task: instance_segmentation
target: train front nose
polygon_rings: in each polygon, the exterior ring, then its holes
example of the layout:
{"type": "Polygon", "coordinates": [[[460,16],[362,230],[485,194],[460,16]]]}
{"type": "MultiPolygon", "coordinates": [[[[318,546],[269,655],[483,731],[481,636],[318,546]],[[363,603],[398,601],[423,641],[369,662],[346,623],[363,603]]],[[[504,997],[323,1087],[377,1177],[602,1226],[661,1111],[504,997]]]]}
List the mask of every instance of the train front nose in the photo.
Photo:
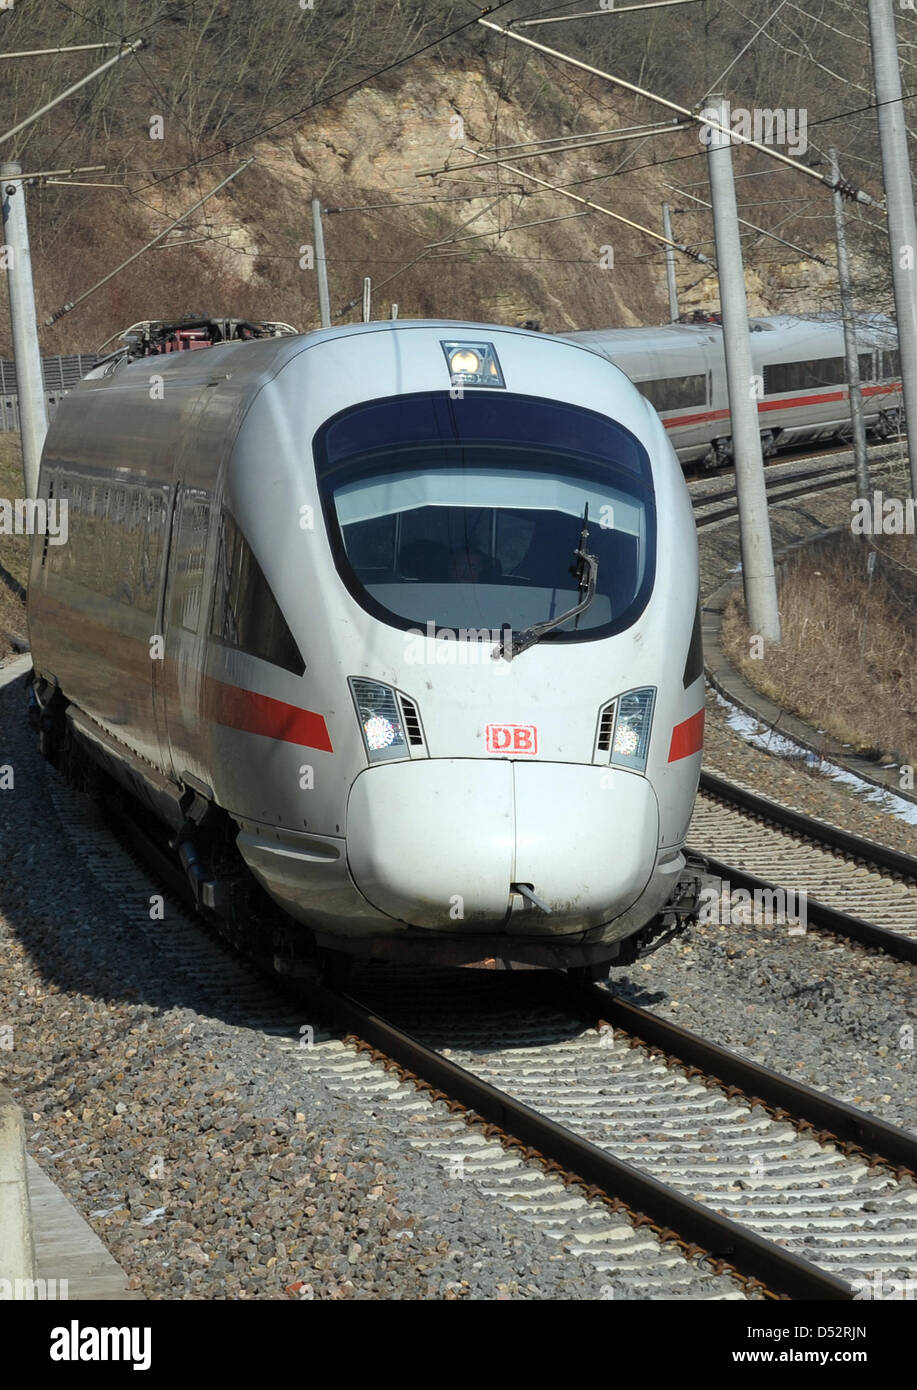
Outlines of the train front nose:
{"type": "Polygon", "coordinates": [[[361,773],[352,787],[348,808],[347,849],[350,871],[357,886],[371,904],[393,918],[417,927],[453,931],[492,931],[501,927],[550,934],[577,931],[610,921],[631,907],[646,886],[656,862],[659,825],[658,807],[651,783],[642,776],[605,767],[539,762],[432,759],[375,766],[361,773]],[[513,885],[526,885],[551,911],[512,911],[526,902],[513,885]]]}

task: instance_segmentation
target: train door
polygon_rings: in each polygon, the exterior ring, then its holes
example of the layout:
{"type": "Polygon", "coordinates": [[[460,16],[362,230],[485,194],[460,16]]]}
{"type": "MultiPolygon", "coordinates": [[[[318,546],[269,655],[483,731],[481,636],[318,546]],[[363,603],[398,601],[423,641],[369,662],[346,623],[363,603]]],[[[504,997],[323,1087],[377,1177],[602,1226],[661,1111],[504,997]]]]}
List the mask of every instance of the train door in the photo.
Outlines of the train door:
{"type": "Polygon", "coordinates": [[[158,763],[161,770],[175,781],[171,759],[166,718],[167,693],[166,683],[165,614],[171,547],[180,485],[174,481],[156,497],[156,519],[159,524],[159,557],[158,590],[155,614],[154,630],[150,640],[153,721],[158,748],[158,763]]]}
{"type": "Polygon", "coordinates": [[[210,401],[206,388],[191,405],[182,433],[170,498],[170,519],[166,577],[161,606],[163,654],[155,676],[157,720],[167,771],[174,781],[184,781],[188,772],[200,780],[204,769],[197,712],[200,707],[213,550],[211,535],[215,515],[213,501],[219,467],[219,456],[200,447],[202,418],[210,401]]]}

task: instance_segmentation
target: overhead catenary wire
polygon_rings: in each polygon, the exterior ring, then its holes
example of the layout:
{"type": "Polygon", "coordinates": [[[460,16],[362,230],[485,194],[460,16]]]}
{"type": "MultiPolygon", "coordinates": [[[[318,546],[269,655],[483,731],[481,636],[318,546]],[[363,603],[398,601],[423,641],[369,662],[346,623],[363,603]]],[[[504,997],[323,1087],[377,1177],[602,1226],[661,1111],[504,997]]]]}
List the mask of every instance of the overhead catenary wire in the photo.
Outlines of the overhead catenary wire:
{"type": "Polygon", "coordinates": [[[723,80],[734,67],[763,31],[777,16],[788,0],[779,0],[777,7],[761,24],[713,83],[709,85],[702,101],[707,100],[713,92],[718,91],[723,80]]]}
{"type": "MultiPolygon", "coordinates": [[[[693,260],[706,264],[710,263],[707,257],[682,243],[671,241],[663,235],[603,206],[593,202],[560,186],[551,183],[527,171],[520,170],[511,165],[503,165],[507,170],[564,196],[570,198],[639,232],[664,245],[671,245],[677,251],[693,260]]],[[[469,149],[468,153],[475,153],[469,149]]]]}
{"type": "MultiPolygon", "coordinates": [[[[184,172],[198,165],[207,163],[231,151],[262,138],[273,131],[341,97],[349,95],[365,87],[379,78],[404,66],[418,57],[477,24],[481,15],[476,15],[415,49],[366,75],[328,93],[317,97],[306,105],[236,140],[223,143],[219,149],[181,166],[172,174],[184,172]]],[[[499,0],[496,4],[490,6],[485,13],[497,13],[515,0],[499,0]]]]}
{"type": "MultiPolygon", "coordinates": [[[[376,294],[382,288],[403,273],[421,261],[430,257],[430,248],[424,247],[419,254],[406,263],[374,287],[376,294]]],[[[506,196],[506,192],[501,192],[485,208],[480,210],[458,227],[455,232],[463,230],[491,210],[506,196]]],[[[362,295],[351,300],[334,314],[332,318],[336,319],[351,311],[361,301],[362,295]]]]}
{"type": "MultiPolygon", "coordinates": [[[[457,33],[473,24],[478,23],[479,15],[462,25],[444,34],[437,40],[405,55],[394,63],[370,73],[354,82],[332,92],[321,96],[307,106],[297,111],[290,113],[279,122],[261,128],[244,137],[233,145],[225,144],[218,150],[197,159],[192,159],[178,166],[169,166],[166,170],[158,171],[161,176],[153,177],[149,183],[142,186],[137,192],[149,187],[154,187],[200,164],[227,163],[221,156],[239,144],[247,143],[269,133],[275,126],[297,118],[334,100],[338,97],[349,93],[369,84],[377,77],[389,71],[394,67],[405,64],[423,52],[452,37],[457,33]]],[[[816,120],[808,122],[809,128],[820,125],[843,120],[872,111],[877,110],[880,103],[873,101],[851,108],[847,108],[816,120]]],[[[648,162],[644,165],[634,166],[634,172],[642,168],[646,168],[687,159],[702,157],[706,151],[701,150],[687,154],[676,156],[672,160],[648,162]]],[[[569,187],[592,181],[599,181],[610,176],[606,173],[569,183],[569,187]]],[[[909,101],[917,97],[917,91],[903,94],[902,100],[909,101]]],[[[505,4],[509,4],[511,0],[502,0],[502,4],[490,8],[488,13],[493,14],[505,4]]],[[[846,158],[859,157],[847,152],[846,158]]],[[[752,175],[741,174],[736,177],[747,177],[752,175]]],[[[768,171],[759,171],[762,175],[768,171]]],[[[168,14],[162,17],[167,18],[168,14]]]]}
{"type": "MultiPolygon", "coordinates": [[[[669,134],[676,130],[689,128],[689,121],[678,120],[657,125],[649,125],[631,132],[611,133],[595,137],[569,137],[570,141],[579,139],[579,143],[554,144],[552,148],[525,151],[512,156],[518,160],[560,154],[638,139],[647,139],[663,134],[669,134]]],[[[438,174],[456,172],[469,168],[501,164],[500,156],[486,158],[480,154],[478,164],[471,162],[466,164],[435,166],[417,172],[416,177],[434,176],[438,174]]]]}
{"type": "MultiPolygon", "coordinates": [[[[404,200],[387,203],[333,207],[323,207],[323,214],[327,215],[358,212],[389,210],[401,207],[416,206],[428,206],[440,203],[462,202],[480,200],[490,196],[488,192],[472,194],[432,196],[428,198],[404,200]]],[[[531,192],[520,187],[515,191],[521,196],[535,196],[531,192]]]]}
{"type": "Polygon", "coordinates": [[[177,226],[236,177],[253,162],[253,156],[243,161],[234,172],[226,177],[208,193],[176,218],[161,232],[99,281],[74,299],[65,303],[45,321],[45,327],[51,327],[63,317],[71,312],[99,289],[164,238],[173,228],[177,226]]]}
{"type": "MultiPolygon", "coordinates": [[[[201,164],[211,161],[213,156],[209,155],[204,159],[200,160],[196,159],[188,163],[176,167],[172,172],[180,173],[192,167],[198,168],[201,164]]],[[[185,6],[183,7],[173,7],[173,9],[167,11],[162,15],[156,17],[147,27],[151,27],[155,23],[161,23],[164,18],[168,18],[169,14],[174,13],[178,13],[180,8],[189,8],[185,6]]],[[[457,202],[464,201],[472,201],[478,198],[482,199],[486,197],[486,193],[477,195],[472,194],[470,195],[458,195],[451,199],[457,202]]],[[[518,196],[539,196],[539,190],[522,190],[517,188],[516,192],[518,196]]],[[[636,166],[634,172],[641,168],[658,167],[660,161],[653,161],[652,163],[648,162],[644,164],[636,166]]],[[[840,113],[837,115],[824,118],[826,120],[837,120],[842,118],[845,113],[840,113]]],[[[605,173],[595,176],[596,180],[600,180],[614,175],[605,173]]],[[[431,202],[438,201],[446,201],[446,198],[440,199],[430,200],[431,202]]],[[[516,21],[510,21],[516,27],[520,27],[516,21]]],[[[88,16],[83,16],[88,22],[92,22],[88,16]]],[[[764,229],[760,229],[762,234],[767,235],[764,229]]],[[[417,200],[415,205],[419,205],[422,200],[417,200]]],[[[380,209],[384,210],[385,205],[380,205],[380,209]]],[[[639,6],[635,8],[645,8],[649,6],[639,6]]],[[[691,155],[681,157],[685,158],[695,156],[691,155]]],[[[163,171],[156,171],[158,176],[163,171]]],[[[861,107],[856,110],[869,109],[861,107]]],[[[632,172],[629,169],[622,172],[632,172]]],[[[748,175],[739,175],[739,177],[744,177],[748,175]]],[[[698,156],[703,152],[698,151],[698,156]]],[[[671,128],[675,128],[675,122],[671,128]]],[[[769,171],[759,171],[765,173],[769,171]]],[[[158,177],[156,181],[161,181],[158,177]]],[[[577,185],[581,181],[576,181],[577,185]]],[[[391,206],[397,206],[397,203],[391,206]]],[[[361,209],[352,209],[356,211],[361,209]]],[[[571,187],[576,185],[570,184],[571,187]]],[[[504,51],[506,46],[504,43],[504,51]]],[[[74,10],[73,13],[78,13],[74,10]]],[[[581,182],[586,182],[586,179],[581,182]]],[[[572,139],[577,137],[570,137],[572,139]]]]}
{"type": "MultiPolygon", "coordinates": [[[[727,135],[731,142],[748,146],[832,189],[836,187],[829,177],[768,145],[745,136],[721,124],[708,113],[694,112],[679,104],[572,56],[550,48],[485,18],[479,18],[477,23],[500,34],[507,34],[515,41],[548,54],[643,98],[688,117],[699,125],[719,135],[727,135]]],[[[843,186],[838,189],[845,196],[868,205],[877,205],[873,199],[863,191],[841,180],[843,186]]]]}
{"type": "Polygon", "coordinates": [[[539,17],[509,21],[515,28],[530,27],[541,25],[568,22],[596,16],[607,16],[673,7],[682,5],[699,3],[701,0],[648,0],[648,3],[624,5],[613,4],[597,10],[582,11],[551,17],[539,17]]]}
{"type": "Polygon", "coordinates": [[[57,7],[66,11],[83,22],[91,25],[103,32],[117,35],[122,42],[148,32],[166,20],[173,18],[194,6],[195,0],[184,0],[180,3],[164,10],[147,23],[133,30],[127,35],[122,35],[95,15],[88,15],[72,6],[64,0],[53,0],[57,7]]]}
{"type": "Polygon", "coordinates": [[[462,242],[493,236],[501,237],[511,232],[561,221],[584,217],[592,215],[592,210],[588,209],[582,212],[560,215],[517,224],[511,224],[505,227],[477,233],[464,237],[448,238],[443,241],[429,244],[426,249],[431,250],[446,244],[458,244],[462,242]]]}
{"type": "MultiPolygon", "coordinates": [[[[775,233],[755,225],[739,216],[738,221],[740,225],[776,241],[789,248],[826,267],[831,267],[831,263],[819,254],[797,244],[780,237],[775,233]]],[[[713,207],[712,203],[697,196],[679,189],[674,184],[664,183],[666,187],[672,189],[681,196],[687,198],[691,201],[709,209],[713,207]]]]}
{"type": "MultiPolygon", "coordinates": [[[[542,145],[559,140],[587,139],[591,136],[600,136],[620,134],[630,131],[641,132],[647,128],[646,123],[630,127],[609,128],[605,130],[575,133],[564,137],[548,137],[499,146],[480,146],[479,152],[505,154],[518,150],[528,149],[535,145],[542,145]]],[[[671,128],[680,123],[676,121],[660,124],[671,128]]]]}

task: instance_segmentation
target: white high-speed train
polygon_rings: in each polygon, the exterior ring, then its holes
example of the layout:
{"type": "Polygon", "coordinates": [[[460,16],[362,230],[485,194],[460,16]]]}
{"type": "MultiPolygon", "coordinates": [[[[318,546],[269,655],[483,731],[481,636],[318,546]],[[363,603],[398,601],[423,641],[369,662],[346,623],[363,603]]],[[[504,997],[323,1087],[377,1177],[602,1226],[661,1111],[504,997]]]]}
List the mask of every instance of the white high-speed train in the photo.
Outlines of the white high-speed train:
{"type": "MultiPolygon", "coordinates": [[[[680,460],[712,467],[732,461],[732,450],[722,325],[711,315],[705,321],[661,326],[574,332],[563,336],[601,353],[620,367],[658,411],[680,460]]],[[[842,322],[836,314],[805,319],[786,315],[751,319],[751,350],[762,442],[765,458],[786,446],[848,437],[851,429],[842,322]]],[[[860,380],[866,426],[880,439],[899,432],[903,415],[896,327],[892,320],[879,314],[859,316],[856,329],[860,380]]]]}
{"type": "Polygon", "coordinates": [[[201,905],[228,919],[237,935],[267,930],[280,968],[304,947],[398,959],[467,962],[487,957],[590,970],[650,948],[693,912],[697,884],[683,851],[702,761],[703,695],[696,536],[686,485],[664,426],[636,388],[601,354],[557,337],[465,322],[382,322],[101,365],[62,401],[43,450],[39,492],[68,505],[69,543],[33,545],[29,591],[34,714],[46,755],[81,777],[99,765],[168,826],[201,905]]]}

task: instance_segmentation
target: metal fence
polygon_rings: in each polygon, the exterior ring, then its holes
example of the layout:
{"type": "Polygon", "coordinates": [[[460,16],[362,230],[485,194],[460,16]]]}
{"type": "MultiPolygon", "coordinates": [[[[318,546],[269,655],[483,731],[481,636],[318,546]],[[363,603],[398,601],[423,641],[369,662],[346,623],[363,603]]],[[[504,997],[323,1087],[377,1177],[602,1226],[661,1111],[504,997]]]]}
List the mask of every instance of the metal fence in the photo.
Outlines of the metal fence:
{"type": "MultiPolygon", "coordinates": [[[[94,354],[72,354],[46,357],[41,360],[49,419],[53,415],[61,399],[96,363],[98,359],[94,354]]],[[[18,388],[14,361],[0,358],[0,431],[18,431],[20,427],[18,388]]]]}

